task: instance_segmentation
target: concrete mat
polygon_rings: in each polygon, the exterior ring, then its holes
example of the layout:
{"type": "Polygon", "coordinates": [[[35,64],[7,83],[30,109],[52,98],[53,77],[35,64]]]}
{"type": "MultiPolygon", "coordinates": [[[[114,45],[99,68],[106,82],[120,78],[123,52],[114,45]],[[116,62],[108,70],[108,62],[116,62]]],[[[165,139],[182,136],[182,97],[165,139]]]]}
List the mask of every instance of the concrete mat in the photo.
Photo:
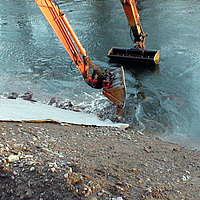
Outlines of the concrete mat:
{"type": "Polygon", "coordinates": [[[128,127],[129,125],[128,124],[118,123],[113,123],[112,121],[108,120],[103,121],[99,119],[96,115],[79,112],[72,111],[68,110],[65,110],[45,104],[43,104],[39,102],[33,102],[20,99],[6,99],[2,98],[1,100],[0,98],[0,120],[3,121],[32,121],[30,122],[39,121],[49,121],[49,120],[62,123],[67,123],[81,125],[107,126],[118,127],[123,129],[128,127]]]}

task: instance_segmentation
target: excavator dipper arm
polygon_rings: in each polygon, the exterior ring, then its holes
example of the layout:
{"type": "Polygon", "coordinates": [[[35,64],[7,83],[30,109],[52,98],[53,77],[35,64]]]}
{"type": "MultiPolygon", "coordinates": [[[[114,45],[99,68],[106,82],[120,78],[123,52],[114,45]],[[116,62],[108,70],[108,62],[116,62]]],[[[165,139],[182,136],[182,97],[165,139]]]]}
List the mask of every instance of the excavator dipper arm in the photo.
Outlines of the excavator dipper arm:
{"type": "Polygon", "coordinates": [[[109,99],[117,105],[118,107],[123,108],[125,104],[126,94],[126,90],[124,74],[123,68],[118,69],[113,71],[113,70],[106,69],[104,73],[102,73],[101,69],[91,61],[90,57],[86,54],[86,50],[83,47],[78,38],[67,19],[63,11],[62,12],[57,4],[54,0],[35,0],[39,7],[42,12],[55,32],[65,48],[71,58],[76,65],[79,70],[82,74],[87,84],[94,88],[98,89],[103,88],[103,94],[109,99]],[[90,75],[89,71],[90,65],[93,69],[93,73],[94,74],[90,75]]]}
{"type": "Polygon", "coordinates": [[[137,9],[135,0],[121,0],[121,2],[128,20],[130,26],[134,37],[134,42],[138,48],[139,47],[141,49],[145,49],[145,37],[149,36],[147,35],[149,34],[144,34],[140,21],[140,17],[137,9]]]}

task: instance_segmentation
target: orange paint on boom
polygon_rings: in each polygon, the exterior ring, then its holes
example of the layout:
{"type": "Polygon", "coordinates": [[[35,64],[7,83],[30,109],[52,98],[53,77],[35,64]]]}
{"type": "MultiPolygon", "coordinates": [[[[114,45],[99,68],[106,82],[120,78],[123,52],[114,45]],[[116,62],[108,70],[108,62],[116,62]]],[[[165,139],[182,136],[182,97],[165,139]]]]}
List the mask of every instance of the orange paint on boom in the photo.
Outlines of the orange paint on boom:
{"type": "Polygon", "coordinates": [[[75,45],[79,48],[80,52],[83,56],[86,56],[86,51],[82,46],[78,38],[72,28],[70,24],[66,18],[64,13],[60,10],[58,6],[55,5],[52,1],[48,0],[36,0],[36,2],[44,15],[55,32],[70,56],[82,74],[89,70],[89,66],[84,63],[84,61],[78,51],[75,45]]]}

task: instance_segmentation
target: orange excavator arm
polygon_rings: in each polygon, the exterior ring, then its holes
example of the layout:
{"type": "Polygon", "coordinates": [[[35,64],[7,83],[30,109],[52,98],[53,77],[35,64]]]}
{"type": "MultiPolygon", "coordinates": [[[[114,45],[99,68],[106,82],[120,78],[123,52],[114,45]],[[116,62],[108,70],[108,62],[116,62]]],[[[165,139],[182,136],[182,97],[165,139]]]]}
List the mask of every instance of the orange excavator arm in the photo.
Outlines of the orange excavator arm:
{"type": "Polygon", "coordinates": [[[86,51],[81,44],[78,38],[72,28],[65,15],[59,8],[56,4],[49,0],[36,0],[36,2],[44,15],[55,32],[65,48],[69,55],[76,65],[82,74],[87,74],[89,79],[91,78],[91,77],[88,73],[89,68],[88,63],[85,62],[80,54],[80,53],[84,56],[86,57],[86,51]],[[78,52],[77,48],[78,46],[79,50],[78,52]],[[77,47],[75,45],[76,43],[77,47]]]}
{"type": "Polygon", "coordinates": [[[67,19],[63,11],[62,12],[57,4],[54,0],[35,0],[39,7],[42,12],[55,32],[65,48],[69,55],[76,65],[79,70],[82,74],[87,84],[94,88],[98,89],[103,88],[103,94],[118,106],[123,108],[125,104],[126,94],[126,90],[124,74],[123,68],[118,69],[114,70],[105,69],[105,72],[103,73],[100,68],[91,61],[90,57],[86,54],[86,50],[83,47],[78,38],[67,19]],[[89,71],[90,65],[94,70],[92,75],[90,75],[89,71]]]}
{"type": "Polygon", "coordinates": [[[145,37],[146,37],[149,35],[144,33],[140,22],[140,17],[137,9],[135,0],[121,0],[121,2],[128,20],[130,26],[134,37],[134,43],[141,49],[145,49],[145,37]]]}

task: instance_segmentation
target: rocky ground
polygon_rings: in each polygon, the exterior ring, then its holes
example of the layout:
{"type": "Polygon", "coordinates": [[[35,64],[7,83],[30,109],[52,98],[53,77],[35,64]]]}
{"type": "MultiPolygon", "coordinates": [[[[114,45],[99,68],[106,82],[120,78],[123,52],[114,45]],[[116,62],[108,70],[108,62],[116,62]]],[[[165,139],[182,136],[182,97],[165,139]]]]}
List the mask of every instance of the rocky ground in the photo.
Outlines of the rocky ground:
{"type": "Polygon", "coordinates": [[[0,122],[0,198],[4,200],[21,199],[56,200],[62,200],[85,199],[94,200],[157,199],[186,199],[195,200],[200,199],[200,152],[196,150],[191,150],[184,147],[155,138],[146,137],[142,133],[131,130],[121,130],[116,128],[98,127],[81,126],[47,123],[0,122]]]}

